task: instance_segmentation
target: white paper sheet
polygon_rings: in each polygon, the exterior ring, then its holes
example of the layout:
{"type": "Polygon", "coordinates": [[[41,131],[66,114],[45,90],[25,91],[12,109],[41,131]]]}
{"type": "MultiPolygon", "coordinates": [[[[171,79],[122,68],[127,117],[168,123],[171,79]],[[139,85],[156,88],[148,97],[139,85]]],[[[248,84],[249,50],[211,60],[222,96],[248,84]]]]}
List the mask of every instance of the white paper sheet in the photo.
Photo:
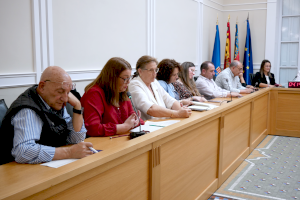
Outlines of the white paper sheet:
{"type": "MultiPolygon", "coordinates": [[[[168,120],[164,121],[158,121],[156,122],[152,121],[148,121],[144,123],[146,124],[141,126],[141,130],[148,131],[152,132],[160,129],[167,126],[174,124],[178,122],[180,122],[180,120],[168,120]]],[[[137,127],[133,129],[129,132],[137,132],[139,131],[139,127],[137,127]]]]}
{"type": "Polygon", "coordinates": [[[191,110],[200,111],[204,111],[213,109],[219,107],[219,106],[214,105],[206,103],[201,102],[197,102],[193,101],[192,102],[194,105],[187,107],[191,109],[191,110]]]}
{"type": "Polygon", "coordinates": [[[211,104],[200,102],[192,101],[193,105],[196,106],[210,107],[211,109],[219,107],[220,106],[218,106],[211,104]]]}
{"type": "Polygon", "coordinates": [[[58,160],[52,161],[45,163],[41,164],[41,165],[50,167],[54,168],[58,168],[62,166],[66,165],[75,161],[79,159],[64,159],[62,160],[58,160]]]}
{"type": "Polygon", "coordinates": [[[154,126],[161,126],[165,127],[176,123],[180,122],[180,120],[169,120],[165,121],[149,121],[145,122],[145,125],[154,126]]]}
{"type": "Polygon", "coordinates": [[[197,106],[193,105],[195,106],[189,106],[188,108],[192,109],[190,110],[199,111],[207,111],[212,109],[212,108],[204,106],[197,106]]]}
{"type": "MultiPolygon", "coordinates": [[[[141,128],[142,131],[147,131],[152,132],[160,129],[164,127],[151,126],[147,125],[142,125],[141,128]]],[[[131,132],[139,132],[140,131],[140,127],[139,126],[135,128],[131,130],[129,131],[131,132]]]]}

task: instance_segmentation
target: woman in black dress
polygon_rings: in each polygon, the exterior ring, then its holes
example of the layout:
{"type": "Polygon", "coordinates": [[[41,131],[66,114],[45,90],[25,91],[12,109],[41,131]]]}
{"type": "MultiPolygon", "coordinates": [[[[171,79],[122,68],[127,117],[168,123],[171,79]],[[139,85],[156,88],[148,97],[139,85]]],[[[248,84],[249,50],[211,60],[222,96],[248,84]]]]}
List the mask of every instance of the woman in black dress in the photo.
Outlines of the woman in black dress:
{"type": "Polygon", "coordinates": [[[271,65],[270,61],[268,60],[263,60],[261,64],[260,71],[256,73],[256,74],[252,81],[252,85],[254,86],[263,88],[264,87],[276,87],[281,86],[280,84],[276,84],[275,79],[275,77],[273,73],[270,73],[271,65]]]}

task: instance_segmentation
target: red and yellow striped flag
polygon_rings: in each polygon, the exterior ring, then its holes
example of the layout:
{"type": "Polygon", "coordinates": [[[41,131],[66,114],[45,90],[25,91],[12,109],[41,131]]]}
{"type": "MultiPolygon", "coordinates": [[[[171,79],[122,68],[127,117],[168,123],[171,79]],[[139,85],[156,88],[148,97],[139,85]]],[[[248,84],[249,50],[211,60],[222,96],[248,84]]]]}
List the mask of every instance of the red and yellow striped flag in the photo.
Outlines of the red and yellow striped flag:
{"type": "Polygon", "coordinates": [[[229,66],[231,62],[231,46],[230,31],[230,22],[227,22],[227,35],[226,42],[225,53],[224,64],[224,68],[225,70],[228,66],[229,68],[229,66]]]}

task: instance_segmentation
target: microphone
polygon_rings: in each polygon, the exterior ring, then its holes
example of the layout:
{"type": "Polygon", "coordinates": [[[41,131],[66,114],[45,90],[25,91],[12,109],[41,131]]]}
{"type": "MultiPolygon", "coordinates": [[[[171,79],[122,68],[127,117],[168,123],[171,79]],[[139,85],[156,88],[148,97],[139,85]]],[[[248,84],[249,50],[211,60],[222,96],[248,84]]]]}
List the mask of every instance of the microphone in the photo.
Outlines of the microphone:
{"type": "Polygon", "coordinates": [[[134,110],[138,118],[139,122],[139,132],[131,132],[130,135],[130,139],[132,139],[143,135],[146,134],[144,130],[143,132],[141,129],[140,119],[137,111],[132,100],[132,97],[130,92],[128,90],[127,95],[128,96],[130,100],[134,110]]]}
{"type": "Polygon", "coordinates": [[[291,81],[294,81],[298,76],[297,74],[294,79],[291,81]]]}
{"type": "Polygon", "coordinates": [[[256,82],[254,88],[255,91],[258,91],[257,84],[258,86],[258,82],[256,82]]]}
{"type": "Polygon", "coordinates": [[[231,102],[232,101],[232,97],[230,88],[227,77],[226,80],[226,81],[228,85],[230,93],[231,99],[231,101],[227,101],[227,102],[231,102]]]}

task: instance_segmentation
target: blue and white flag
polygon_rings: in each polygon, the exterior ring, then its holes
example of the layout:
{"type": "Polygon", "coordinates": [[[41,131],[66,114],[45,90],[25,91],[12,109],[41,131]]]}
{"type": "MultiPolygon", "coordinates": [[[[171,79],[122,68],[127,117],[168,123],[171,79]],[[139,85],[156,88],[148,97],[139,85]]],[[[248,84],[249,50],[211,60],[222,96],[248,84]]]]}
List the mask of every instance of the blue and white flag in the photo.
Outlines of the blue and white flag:
{"type": "Polygon", "coordinates": [[[219,29],[217,24],[216,27],[216,32],[214,46],[212,60],[213,65],[214,63],[215,69],[215,76],[216,76],[221,73],[221,67],[220,69],[221,63],[221,53],[220,44],[219,29]]]}
{"type": "Polygon", "coordinates": [[[252,49],[251,41],[250,26],[248,18],[247,20],[247,32],[245,45],[244,58],[243,64],[244,68],[244,78],[247,85],[251,85],[251,82],[249,74],[252,73],[253,75],[253,66],[252,49]]]}

